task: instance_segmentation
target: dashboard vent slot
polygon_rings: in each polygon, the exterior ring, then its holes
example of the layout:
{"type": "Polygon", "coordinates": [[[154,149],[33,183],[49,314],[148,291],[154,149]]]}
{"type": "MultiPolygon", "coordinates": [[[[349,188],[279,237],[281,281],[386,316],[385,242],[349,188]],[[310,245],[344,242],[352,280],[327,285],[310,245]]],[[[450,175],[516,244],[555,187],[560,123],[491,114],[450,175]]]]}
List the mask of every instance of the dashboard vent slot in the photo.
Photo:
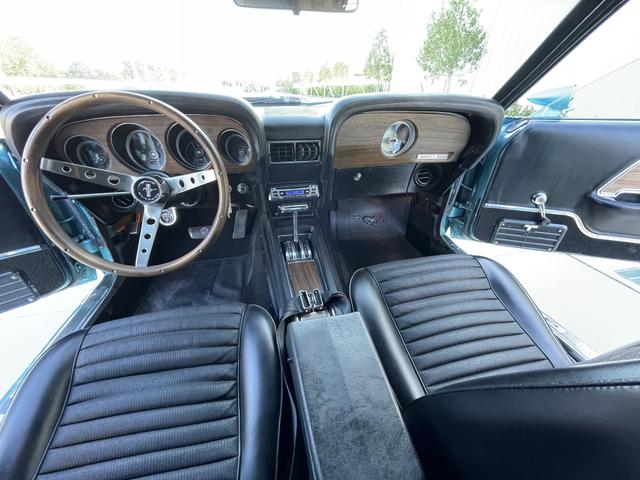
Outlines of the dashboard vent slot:
{"type": "Polygon", "coordinates": [[[436,175],[433,169],[429,166],[424,165],[419,167],[416,171],[414,175],[414,180],[417,185],[421,187],[426,187],[432,184],[436,180],[436,175]]]}
{"type": "Polygon", "coordinates": [[[269,148],[271,163],[291,162],[295,161],[295,142],[278,142],[276,143],[270,143],[269,148]]]}
{"type": "Polygon", "coordinates": [[[492,243],[499,245],[545,251],[555,251],[558,247],[567,230],[567,226],[560,224],[539,224],[533,221],[527,221],[508,219],[502,219],[497,225],[492,238],[492,243]]]}
{"type": "Polygon", "coordinates": [[[312,161],[319,161],[320,143],[318,142],[296,142],[296,161],[301,161],[305,162],[312,161]]]}
{"type": "Polygon", "coordinates": [[[269,148],[270,158],[272,163],[299,162],[317,162],[320,158],[320,141],[302,141],[296,142],[292,141],[290,142],[273,142],[269,143],[269,148]]]}

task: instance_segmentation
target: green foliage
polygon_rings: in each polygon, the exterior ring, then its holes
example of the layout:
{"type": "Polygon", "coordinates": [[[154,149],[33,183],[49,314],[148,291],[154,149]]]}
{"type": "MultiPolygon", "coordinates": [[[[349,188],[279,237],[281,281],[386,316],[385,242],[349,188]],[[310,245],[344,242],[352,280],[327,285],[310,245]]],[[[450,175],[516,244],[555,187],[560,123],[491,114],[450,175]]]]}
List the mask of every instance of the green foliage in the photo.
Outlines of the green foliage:
{"type": "Polygon", "coordinates": [[[156,65],[148,64],[137,61],[126,60],[122,62],[122,70],[120,78],[127,79],[131,79],[161,83],[177,83],[179,75],[176,70],[160,65],[156,65]]]}
{"type": "Polygon", "coordinates": [[[536,110],[533,106],[526,105],[522,105],[517,103],[514,103],[505,110],[505,116],[510,117],[519,118],[528,117],[534,114],[536,110]]]}
{"type": "Polygon", "coordinates": [[[386,86],[385,90],[387,90],[392,77],[393,69],[393,57],[389,49],[387,33],[385,29],[380,29],[377,34],[372,47],[367,58],[364,70],[364,74],[367,79],[372,79],[382,86],[386,86]]]}
{"type": "Polygon", "coordinates": [[[486,32],[480,24],[478,10],[466,0],[450,0],[448,7],[441,10],[438,14],[434,13],[427,28],[427,34],[417,58],[417,62],[425,73],[433,79],[446,78],[445,91],[449,91],[452,77],[476,71],[483,56],[486,37],[486,32]]]}
{"type": "Polygon", "coordinates": [[[320,67],[318,75],[318,80],[322,83],[327,82],[333,78],[333,72],[330,66],[326,63],[320,67]]]}
{"type": "Polygon", "coordinates": [[[86,79],[109,80],[117,80],[121,78],[120,76],[114,73],[99,69],[92,69],[82,62],[75,61],[61,74],[63,77],[77,79],[86,79]]]}
{"type": "Polygon", "coordinates": [[[348,65],[344,62],[341,61],[334,64],[332,68],[332,75],[334,79],[341,80],[347,80],[349,73],[349,69],[348,65]]]}
{"type": "Polygon", "coordinates": [[[32,47],[25,41],[17,37],[9,37],[0,41],[0,67],[6,76],[12,77],[16,76],[35,77],[51,77],[56,75],[56,70],[55,66],[38,55],[32,47]]]}

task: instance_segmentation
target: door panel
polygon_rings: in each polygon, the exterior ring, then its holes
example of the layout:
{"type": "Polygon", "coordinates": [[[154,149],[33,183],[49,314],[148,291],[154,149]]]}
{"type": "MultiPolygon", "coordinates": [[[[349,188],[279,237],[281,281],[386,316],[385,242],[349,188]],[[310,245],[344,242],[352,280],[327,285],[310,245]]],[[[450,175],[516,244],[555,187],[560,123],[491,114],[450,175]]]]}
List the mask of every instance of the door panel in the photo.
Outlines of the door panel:
{"type": "Polygon", "coordinates": [[[0,313],[34,301],[39,297],[60,289],[67,285],[73,278],[68,267],[51,248],[33,222],[8,182],[17,182],[17,174],[10,169],[11,159],[5,147],[0,142],[0,162],[1,168],[0,186],[0,313]]]}
{"type": "Polygon", "coordinates": [[[472,235],[483,241],[491,241],[496,227],[502,219],[526,220],[535,223],[540,221],[539,209],[530,201],[533,194],[543,192],[547,195],[546,210],[550,221],[569,227],[557,250],[618,258],[637,259],[640,251],[640,194],[640,184],[636,170],[640,156],[640,122],[632,121],[563,120],[530,120],[502,144],[490,181],[476,213],[476,218],[471,230],[472,235]]]}

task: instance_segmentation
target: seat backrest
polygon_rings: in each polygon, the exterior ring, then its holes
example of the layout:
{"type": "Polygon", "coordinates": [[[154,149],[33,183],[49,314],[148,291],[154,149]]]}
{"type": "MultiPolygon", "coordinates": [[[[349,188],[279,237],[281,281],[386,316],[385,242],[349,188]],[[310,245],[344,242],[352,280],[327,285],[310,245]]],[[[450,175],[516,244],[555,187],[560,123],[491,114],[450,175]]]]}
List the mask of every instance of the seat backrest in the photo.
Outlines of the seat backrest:
{"type": "Polygon", "coordinates": [[[435,478],[592,478],[621,479],[640,478],[640,359],[591,364],[489,377],[457,384],[439,390],[412,403],[404,412],[406,423],[411,433],[426,474],[435,478]]]}

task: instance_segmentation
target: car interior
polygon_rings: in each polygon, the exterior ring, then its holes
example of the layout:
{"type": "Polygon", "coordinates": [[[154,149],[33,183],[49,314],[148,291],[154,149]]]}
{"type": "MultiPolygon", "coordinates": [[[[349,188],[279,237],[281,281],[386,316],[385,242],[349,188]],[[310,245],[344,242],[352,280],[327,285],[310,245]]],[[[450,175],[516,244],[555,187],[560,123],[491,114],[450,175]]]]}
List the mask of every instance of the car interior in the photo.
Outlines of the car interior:
{"type": "MultiPolygon", "coordinates": [[[[139,90],[62,91],[2,100],[0,123],[6,138],[0,144],[0,251],[18,253],[0,255],[0,293],[11,291],[6,308],[64,288],[96,269],[105,272],[99,286],[15,387],[0,427],[0,477],[4,479],[143,479],[634,478],[640,474],[640,363],[637,344],[587,360],[555,331],[518,280],[497,261],[464,253],[442,234],[452,228],[489,243],[633,259],[639,257],[640,122],[509,120],[503,111],[626,2],[580,1],[493,98],[448,94],[371,93],[346,96],[328,104],[291,105],[212,93],[139,90]]],[[[265,7],[270,2],[236,1],[240,6],[265,7]]],[[[302,11],[316,2],[294,2],[302,11]]]]}

